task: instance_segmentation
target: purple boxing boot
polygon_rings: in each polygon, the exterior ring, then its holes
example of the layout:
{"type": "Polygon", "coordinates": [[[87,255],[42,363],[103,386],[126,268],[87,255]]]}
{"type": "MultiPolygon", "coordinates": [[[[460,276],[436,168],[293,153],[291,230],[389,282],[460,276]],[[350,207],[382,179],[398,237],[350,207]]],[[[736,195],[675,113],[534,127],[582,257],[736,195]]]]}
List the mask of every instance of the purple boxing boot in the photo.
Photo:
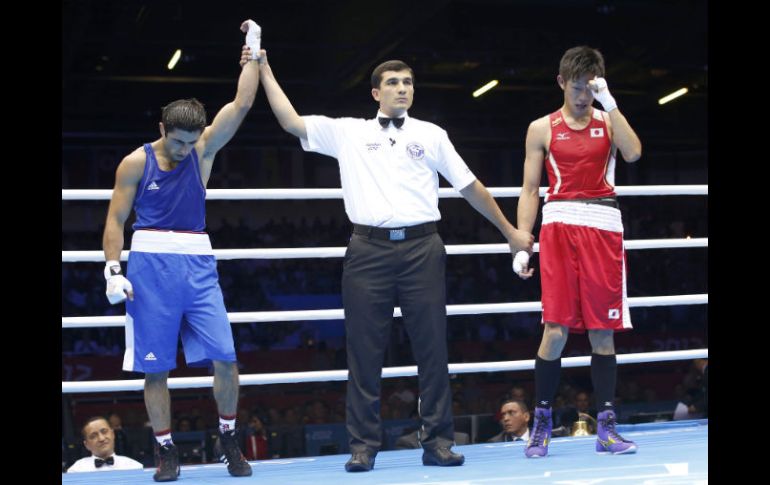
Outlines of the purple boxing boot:
{"type": "Polygon", "coordinates": [[[599,413],[597,421],[598,425],[596,447],[596,452],[600,454],[628,454],[637,452],[637,446],[633,441],[627,440],[620,436],[616,431],[616,417],[614,411],[608,410],[599,413]]]}
{"type": "Polygon", "coordinates": [[[550,442],[552,429],[552,410],[548,408],[535,407],[535,419],[533,429],[525,450],[525,456],[529,458],[546,457],[548,450],[548,446],[550,442]]]}

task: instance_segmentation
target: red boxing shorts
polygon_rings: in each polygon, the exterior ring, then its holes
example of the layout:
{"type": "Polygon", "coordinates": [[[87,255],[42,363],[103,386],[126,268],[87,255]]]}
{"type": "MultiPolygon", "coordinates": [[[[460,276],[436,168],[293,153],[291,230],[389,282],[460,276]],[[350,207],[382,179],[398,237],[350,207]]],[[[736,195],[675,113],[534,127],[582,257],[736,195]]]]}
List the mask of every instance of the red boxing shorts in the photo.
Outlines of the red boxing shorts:
{"type": "Polygon", "coordinates": [[[594,203],[566,201],[555,201],[544,204],[542,227],[540,233],[540,255],[543,322],[557,324],[567,327],[571,333],[582,333],[586,330],[607,330],[622,331],[632,329],[626,291],[626,261],[623,243],[623,228],[619,209],[594,203]]]}

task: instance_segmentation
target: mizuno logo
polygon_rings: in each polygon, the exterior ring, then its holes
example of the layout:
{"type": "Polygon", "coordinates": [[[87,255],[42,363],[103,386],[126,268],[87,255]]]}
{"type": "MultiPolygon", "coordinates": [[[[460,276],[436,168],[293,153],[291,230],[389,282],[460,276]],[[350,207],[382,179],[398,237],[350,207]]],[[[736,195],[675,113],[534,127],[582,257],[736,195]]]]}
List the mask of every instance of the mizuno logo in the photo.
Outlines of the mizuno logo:
{"type": "Polygon", "coordinates": [[[597,437],[597,442],[598,440],[600,444],[605,447],[609,447],[611,445],[616,443],[616,441],[610,437],[609,436],[607,441],[602,440],[602,439],[597,437]]]}

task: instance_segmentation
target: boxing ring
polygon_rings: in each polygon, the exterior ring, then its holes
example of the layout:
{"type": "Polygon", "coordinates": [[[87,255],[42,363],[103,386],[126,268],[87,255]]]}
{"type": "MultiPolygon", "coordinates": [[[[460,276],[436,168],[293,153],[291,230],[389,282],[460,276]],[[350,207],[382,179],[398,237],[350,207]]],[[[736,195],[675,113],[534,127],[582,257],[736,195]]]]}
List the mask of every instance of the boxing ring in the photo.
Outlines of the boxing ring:
{"type": "MultiPolygon", "coordinates": [[[[254,472],[251,477],[232,479],[222,464],[183,466],[180,481],[189,484],[224,483],[234,479],[243,484],[258,483],[293,484],[313,482],[318,485],[356,483],[400,485],[413,484],[458,484],[547,483],[644,483],[655,484],[708,483],[708,420],[618,426],[619,432],[639,444],[639,452],[633,455],[607,456],[593,454],[593,436],[562,438],[552,441],[547,459],[529,460],[523,456],[523,443],[474,444],[457,448],[466,456],[465,466],[445,468],[421,466],[421,450],[382,451],[378,454],[374,471],[363,474],[345,473],[343,466],[349,455],[251,461],[254,472]]],[[[207,200],[342,199],[342,189],[212,189],[207,191],[207,200]]],[[[213,250],[217,260],[264,259],[343,258],[345,247],[317,247],[213,250]]],[[[343,309],[321,310],[234,312],[228,313],[231,323],[267,323],[309,320],[343,320],[343,309]]],[[[290,383],[338,381],[347,380],[347,370],[246,374],[240,376],[240,386],[290,383]]],[[[115,471],[108,473],[62,474],[62,483],[80,484],[113,483],[152,483],[152,468],[141,471],[115,471]]],[[[447,316],[543,311],[539,301],[503,303],[447,305],[447,316]]],[[[618,365],[708,358],[708,348],[687,350],[617,354],[618,365]]],[[[62,394],[143,390],[143,379],[126,380],[62,382],[62,394]]],[[[617,196],[708,195],[708,185],[616,186],[617,196]]],[[[527,360],[449,364],[449,374],[533,370],[534,356],[527,360]]],[[[708,304],[708,293],[628,298],[630,307],[646,307],[708,304]]],[[[626,250],[682,248],[708,248],[708,238],[650,239],[624,241],[626,250]]],[[[125,326],[125,316],[79,316],[62,318],[62,329],[116,327],[125,326]]],[[[510,252],[508,244],[446,245],[447,255],[505,254],[510,252]]],[[[213,376],[168,378],[169,389],[213,387],[213,376]]],[[[110,200],[112,190],[62,190],[62,200],[110,200]]],[[[62,251],[62,263],[91,262],[104,264],[103,251],[62,251]]],[[[417,366],[384,367],[383,378],[417,376],[417,366]]],[[[520,196],[520,187],[488,188],[495,198],[520,196]]],[[[563,368],[590,366],[590,356],[562,358],[563,368]]],[[[439,198],[460,198],[461,194],[450,188],[441,188],[439,198]]],[[[123,250],[120,259],[126,262],[129,251],[123,250]]],[[[394,308],[394,317],[401,316],[400,308],[394,308]]],[[[540,187],[540,197],[544,196],[547,187],[540,187]]]]}

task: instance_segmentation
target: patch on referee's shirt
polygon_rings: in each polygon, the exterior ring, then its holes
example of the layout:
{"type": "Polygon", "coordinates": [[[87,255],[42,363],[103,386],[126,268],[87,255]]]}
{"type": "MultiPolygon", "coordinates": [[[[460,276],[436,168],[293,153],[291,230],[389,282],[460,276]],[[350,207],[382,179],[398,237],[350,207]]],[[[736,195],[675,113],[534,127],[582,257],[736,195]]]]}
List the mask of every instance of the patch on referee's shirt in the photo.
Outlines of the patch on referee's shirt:
{"type": "Polygon", "coordinates": [[[420,144],[416,142],[407,143],[406,150],[409,157],[415,160],[419,160],[424,158],[425,152],[424,147],[420,144]]]}

